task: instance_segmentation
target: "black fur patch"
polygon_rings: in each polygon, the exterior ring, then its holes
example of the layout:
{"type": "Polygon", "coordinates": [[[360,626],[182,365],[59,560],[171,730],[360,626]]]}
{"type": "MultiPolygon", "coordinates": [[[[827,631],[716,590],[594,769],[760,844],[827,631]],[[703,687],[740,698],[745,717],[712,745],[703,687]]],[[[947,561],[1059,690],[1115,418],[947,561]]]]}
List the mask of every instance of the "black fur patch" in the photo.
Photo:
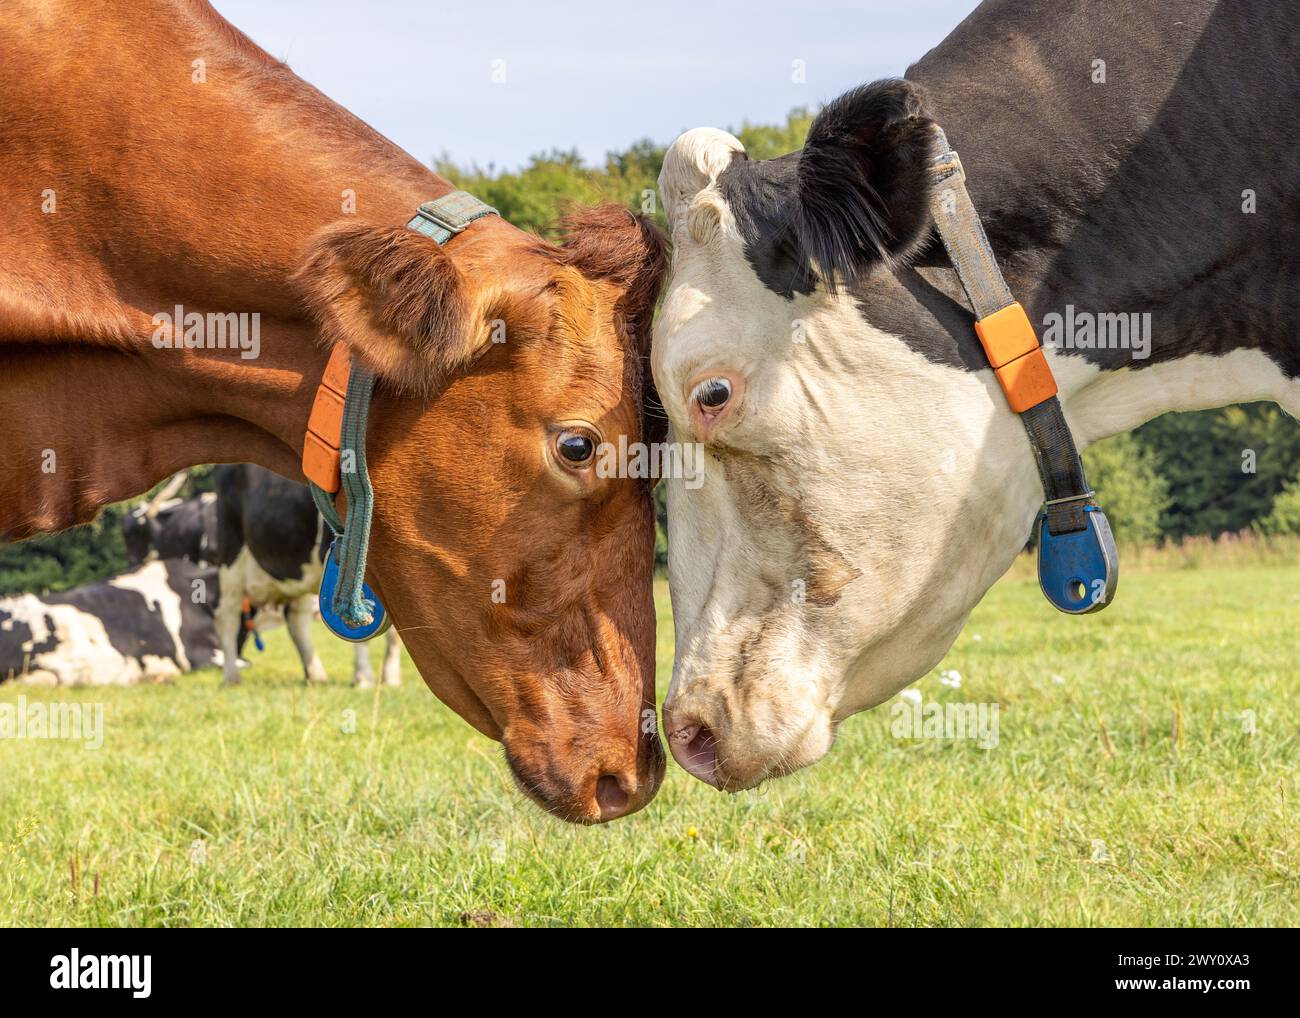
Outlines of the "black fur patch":
{"type": "MultiPolygon", "coordinates": [[[[24,650],[25,646],[34,638],[29,624],[16,619],[9,613],[0,608],[0,682],[24,673],[30,668],[30,658],[37,654],[53,650],[57,645],[56,639],[52,636],[39,645],[24,650]]],[[[53,620],[47,617],[46,622],[47,630],[53,632],[53,620]]]]}
{"type": "Polygon", "coordinates": [[[800,245],[833,292],[838,278],[853,281],[876,264],[906,257],[926,239],[931,223],[929,211],[930,169],[937,145],[933,122],[925,115],[923,91],[915,84],[901,80],[885,80],[853,89],[828,104],[814,121],[797,166],[797,197],[793,218],[800,245]]]}
{"type": "Polygon", "coordinates": [[[216,567],[200,567],[185,559],[165,559],[169,586],[180,597],[181,609],[180,640],[192,669],[212,666],[219,644],[214,624],[214,611],[219,599],[219,587],[216,567]],[[194,596],[198,579],[202,581],[203,598],[196,600],[194,596]]]}
{"type": "Polygon", "coordinates": [[[850,92],[823,110],[802,152],[767,162],[736,161],[718,180],[746,240],[745,256],[764,285],[788,299],[811,290],[808,265],[841,270],[865,322],[894,335],[932,361],[968,371],[984,367],[969,313],[945,252],[928,226],[928,179],[903,184],[924,149],[929,118],[943,127],[966,167],[968,187],[1008,283],[1041,335],[1048,316],[1072,308],[1091,314],[1149,315],[1150,355],[1143,360],[1124,348],[1068,346],[1061,352],[1107,369],[1141,369],[1196,354],[1221,356],[1237,349],[1259,349],[1289,378],[1300,377],[1300,193],[1294,171],[1300,151],[1293,113],[1300,91],[1293,55],[1294,16],[1286,6],[1259,0],[1193,5],[1161,0],[1140,6],[985,3],[907,73],[920,86],[886,82],[850,92]],[[1111,85],[1093,84],[1085,72],[1104,44],[1111,85]],[[1258,203],[1253,214],[1243,205],[1248,191],[1258,203]]]}
{"type": "Polygon", "coordinates": [[[790,300],[796,293],[808,295],[816,288],[817,279],[799,242],[791,216],[791,196],[797,185],[797,175],[800,153],[796,152],[773,160],[751,161],[738,152],[728,167],[718,178],[718,186],[744,238],[746,258],[756,274],[766,287],[790,300]]]}
{"type": "Polygon", "coordinates": [[[140,660],[147,655],[174,660],[176,656],[174,637],[165,622],[157,604],[147,602],[145,597],[135,590],[116,587],[106,581],[87,585],[63,592],[45,595],[42,600],[49,605],[69,605],[100,621],[113,648],[124,657],[140,660]]]}
{"type": "Polygon", "coordinates": [[[275,580],[300,580],[316,546],[321,529],[319,516],[309,490],[306,486],[281,477],[264,468],[248,464],[216,467],[212,476],[217,493],[218,539],[217,563],[223,566],[231,565],[246,544],[255,560],[275,580]]]}
{"type": "Polygon", "coordinates": [[[217,538],[216,506],[214,500],[195,497],[159,512],[152,518],[141,517],[129,512],[122,520],[123,535],[127,550],[129,564],[133,567],[142,564],[152,549],[160,559],[185,558],[200,565],[215,561],[217,538]]]}
{"type": "Polygon", "coordinates": [[[763,284],[787,299],[814,291],[819,280],[833,291],[839,282],[854,282],[880,262],[906,258],[928,238],[929,164],[934,146],[932,123],[923,115],[921,91],[909,82],[890,80],[860,87],[831,102],[814,121],[804,149],[772,160],[752,161],[738,153],[717,182],[744,238],[746,258],[763,284]]]}

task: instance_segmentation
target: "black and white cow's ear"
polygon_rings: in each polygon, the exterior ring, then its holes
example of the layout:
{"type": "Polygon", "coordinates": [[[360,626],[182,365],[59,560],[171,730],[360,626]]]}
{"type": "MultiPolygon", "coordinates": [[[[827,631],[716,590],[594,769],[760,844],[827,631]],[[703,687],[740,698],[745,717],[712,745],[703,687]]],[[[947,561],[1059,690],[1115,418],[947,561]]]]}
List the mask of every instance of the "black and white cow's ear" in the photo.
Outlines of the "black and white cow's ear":
{"type": "Polygon", "coordinates": [[[936,138],[933,121],[926,115],[924,94],[918,85],[903,80],[884,80],[851,90],[827,105],[815,119],[801,155],[798,170],[798,199],[795,222],[801,246],[832,290],[838,282],[855,280],[874,264],[908,257],[926,238],[930,228],[929,196],[930,164],[935,154],[936,138]]]}
{"type": "Polygon", "coordinates": [[[703,190],[713,184],[734,158],[746,156],[743,144],[731,134],[715,128],[697,128],[680,135],[667,150],[658,179],[658,186],[670,230],[675,237],[679,227],[686,223],[692,201],[703,190]]]}

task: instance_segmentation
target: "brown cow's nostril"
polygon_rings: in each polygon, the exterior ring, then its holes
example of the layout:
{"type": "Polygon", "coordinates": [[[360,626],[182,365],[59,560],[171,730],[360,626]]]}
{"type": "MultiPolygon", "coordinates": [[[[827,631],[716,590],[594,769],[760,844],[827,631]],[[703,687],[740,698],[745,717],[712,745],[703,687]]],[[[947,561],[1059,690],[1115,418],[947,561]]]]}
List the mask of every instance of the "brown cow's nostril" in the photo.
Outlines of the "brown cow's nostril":
{"type": "Polygon", "coordinates": [[[659,740],[639,740],[636,768],[624,770],[607,758],[585,774],[585,778],[570,777],[574,769],[556,766],[550,757],[537,753],[536,744],[527,744],[522,748],[507,737],[506,759],[520,789],[550,813],[569,822],[587,824],[602,823],[632,814],[644,807],[655,795],[663,776],[665,759],[659,740]],[[529,767],[528,755],[542,756],[544,767],[529,767]]]}
{"type": "Polygon", "coordinates": [[[630,798],[618,778],[609,774],[600,776],[596,784],[595,798],[600,811],[600,817],[602,821],[613,819],[623,815],[628,809],[630,798]]]}

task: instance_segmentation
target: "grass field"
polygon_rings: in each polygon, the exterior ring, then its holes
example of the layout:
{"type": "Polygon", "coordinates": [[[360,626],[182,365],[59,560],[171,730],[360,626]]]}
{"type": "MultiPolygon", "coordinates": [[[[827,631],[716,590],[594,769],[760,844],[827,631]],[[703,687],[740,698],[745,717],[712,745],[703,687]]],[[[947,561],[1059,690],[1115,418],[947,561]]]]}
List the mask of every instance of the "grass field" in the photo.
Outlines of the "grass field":
{"type": "MultiPolygon", "coordinates": [[[[999,744],[893,738],[888,706],[846,722],[831,756],[817,767],[750,793],[724,797],[671,766],[659,798],[635,817],[602,828],[572,828],[543,816],[513,788],[498,749],[437,703],[405,662],[406,686],[372,693],[346,687],[348,648],[320,636],[334,685],[305,689],[284,629],[274,632],[241,688],[222,691],[212,670],[169,685],[101,691],[4,687],[0,700],[73,699],[104,702],[104,745],[94,752],[75,742],[0,740],[0,923],[7,925],[621,925],[1056,925],[1300,925],[1300,565],[1137,571],[1123,578],[1118,602],[1099,616],[1073,620],[1055,614],[1018,569],[987,597],[942,666],[963,676],[958,690],[941,683],[938,669],[916,685],[926,700],[1000,703],[999,744]]],[[[664,585],[660,584],[660,696],[671,669],[671,624],[664,585]]]]}

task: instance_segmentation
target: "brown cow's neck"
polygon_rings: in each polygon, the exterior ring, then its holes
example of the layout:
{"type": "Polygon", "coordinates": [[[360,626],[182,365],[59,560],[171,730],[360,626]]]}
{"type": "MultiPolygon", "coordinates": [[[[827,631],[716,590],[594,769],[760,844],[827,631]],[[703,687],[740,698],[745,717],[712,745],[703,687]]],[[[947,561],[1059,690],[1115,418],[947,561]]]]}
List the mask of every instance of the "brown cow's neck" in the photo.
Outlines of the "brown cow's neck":
{"type": "Polygon", "coordinates": [[[310,235],[345,214],[375,223],[404,224],[417,205],[449,190],[451,186],[276,63],[201,3],[155,1],[119,4],[89,18],[74,5],[43,15],[80,25],[78,33],[45,32],[36,11],[19,2],[0,13],[7,51],[0,69],[0,92],[7,108],[42,108],[40,118],[8,117],[0,126],[0,203],[18,214],[0,241],[0,340],[4,375],[0,406],[4,421],[24,423],[0,437],[0,537],[17,538],[86,521],[105,504],[137,494],[178,468],[205,462],[253,461],[295,478],[305,423],[326,357],[290,280],[310,235]],[[247,360],[238,351],[157,349],[154,314],[184,312],[259,314],[260,352],[247,360]]]}

